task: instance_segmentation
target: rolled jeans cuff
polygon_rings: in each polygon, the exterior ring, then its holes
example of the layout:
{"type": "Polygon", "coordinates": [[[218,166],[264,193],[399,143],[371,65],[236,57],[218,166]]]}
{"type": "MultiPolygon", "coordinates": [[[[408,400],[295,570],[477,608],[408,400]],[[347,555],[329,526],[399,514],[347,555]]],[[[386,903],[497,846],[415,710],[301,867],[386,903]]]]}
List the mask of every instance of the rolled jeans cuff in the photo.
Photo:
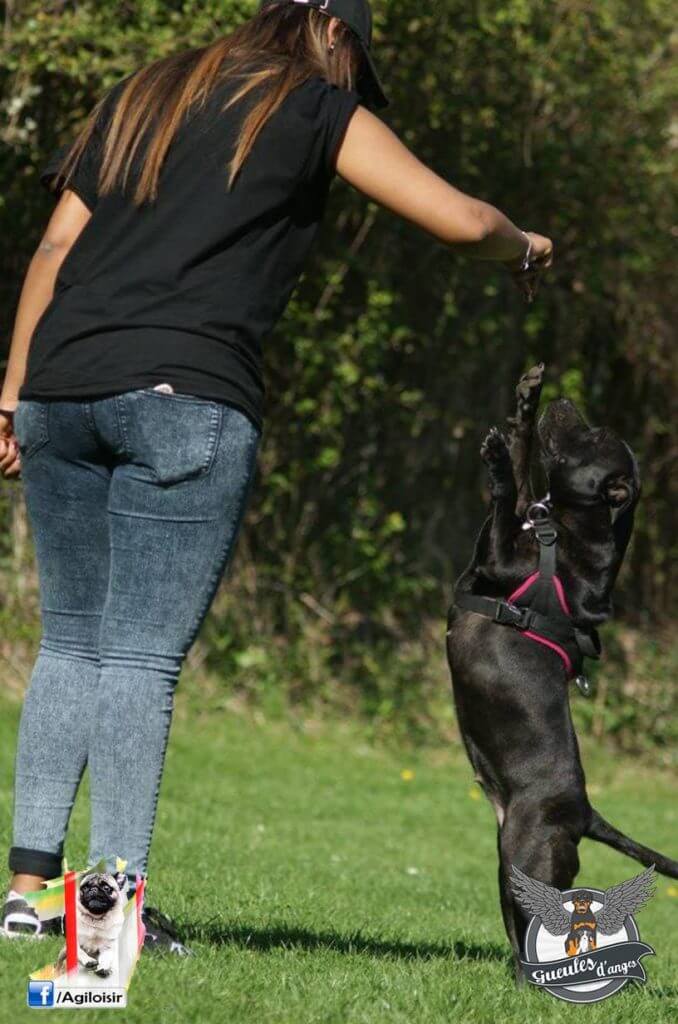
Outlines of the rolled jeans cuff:
{"type": "Polygon", "coordinates": [[[62,855],[54,853],[18,847],[11,847],[9,854],[9,869],[16,873],[35,875],[49,879],[59,877],[62,873],[62,855]]]}

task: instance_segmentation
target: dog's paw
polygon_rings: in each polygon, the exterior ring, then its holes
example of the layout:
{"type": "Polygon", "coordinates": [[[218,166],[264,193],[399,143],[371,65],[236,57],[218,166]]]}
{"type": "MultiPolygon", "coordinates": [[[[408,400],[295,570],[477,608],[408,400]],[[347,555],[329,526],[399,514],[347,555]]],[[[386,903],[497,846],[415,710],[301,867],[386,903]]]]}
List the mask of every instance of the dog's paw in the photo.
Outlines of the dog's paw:
{"type": "Polygon", "coordinates": [[[98,977],[105,978],[110,976],[112,972],[111,968],[98,967],[95,972],[98,977]]]}
{"type": "Polygon", "coordinates": [[[533,419],[538,407],[542,388],[545,365],[541,363],[532,368],[522,376],[516,388],[517,408],[517,419],[524,421],[533,419]]]}
{"type": "Polygon", "coordinates": [[[510,456],[508,446],[505,438],[498,428],[492,427],[482,444],[480,450],[481,459],[490,467],[500,467],[506,464],[510,464],[510,456]]]}

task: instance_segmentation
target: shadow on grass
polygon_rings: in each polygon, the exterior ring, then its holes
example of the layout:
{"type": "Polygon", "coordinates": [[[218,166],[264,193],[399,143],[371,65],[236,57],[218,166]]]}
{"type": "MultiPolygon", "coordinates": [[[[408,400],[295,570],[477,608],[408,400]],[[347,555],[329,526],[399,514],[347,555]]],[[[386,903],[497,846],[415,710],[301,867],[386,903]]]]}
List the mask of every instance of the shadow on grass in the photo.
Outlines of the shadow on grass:
{"type": "MultiPolygon", "coordinates": [[[[408,960],[429,960],[450,958],[480,962],[496,962],[504,965],[507,981],[515,985],[512,956],[506,947],[491,943],[479,944],[458,940],[450,944],[438,943],[391,941],[371,938],[360,933],[344,934],[330,931],[318,932],[285,924],[272,924],[268,928],[250,927],[245,924],[223,924],[212,921],[198,923],[182,922],[181,935],[190,946],[191,939],[217,946],[233,946],[264,953],[285,949],[309,951],[327,950],[345,954],[361,954],[377,958],[392,958],[408,960]]],[[[675,987],[650,982],[647,986],[632,983],[628,986],[630,995],[638,996],[638,989],[651,999],[675,998],[678,992],[675,987]]],[[[533,989],[525,980],[515,989],[523,994],[533,989]]]]}
{"type": "Polygon", "coordinates": [[[391,941],[371,938],[360,933],[346,934],[335,932],[318,932],[283,924],[263,928],[205,922],[184,925],[181,932],[189,944],[191,939],[217,945],[231,945],[263,952],[289,948],[311,951],[324,949],[346,954],[364,954],[374,957],[392,957],[404,959],[445,959],[450,957],[480,961],[497,961],[509,964],[510,955],[503,947],[491,944],[480,945],[458,940],[451,944],[391,941]]]}

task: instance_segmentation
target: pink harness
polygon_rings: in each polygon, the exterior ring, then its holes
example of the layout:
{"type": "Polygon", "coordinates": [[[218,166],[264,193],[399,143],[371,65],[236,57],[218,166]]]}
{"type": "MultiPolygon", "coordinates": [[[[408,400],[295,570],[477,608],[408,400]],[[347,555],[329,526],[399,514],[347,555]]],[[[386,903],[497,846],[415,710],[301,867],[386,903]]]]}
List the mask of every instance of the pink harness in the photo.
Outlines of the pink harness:
{"type": "MultiPolygon", "coordinates": [[[[529,629],[522,631],[522,635],[553,650],[561,658],[568,673],[568,680],[574,673],[572,662],[569,656],[563,647],[553,640],[545,637],[529,629]]],[[[541,576],[540,571],[535,571],[507,598],[509,604],[519,606],[525,606],[525,602],[520,602],[520,598],[527,596],[535,583],[541,576]]],[[[551,579],[557,599],[564,614],[571,618],[571,612],[566,598],[561,580],[557,575],[553,575],[551,579]]]]}

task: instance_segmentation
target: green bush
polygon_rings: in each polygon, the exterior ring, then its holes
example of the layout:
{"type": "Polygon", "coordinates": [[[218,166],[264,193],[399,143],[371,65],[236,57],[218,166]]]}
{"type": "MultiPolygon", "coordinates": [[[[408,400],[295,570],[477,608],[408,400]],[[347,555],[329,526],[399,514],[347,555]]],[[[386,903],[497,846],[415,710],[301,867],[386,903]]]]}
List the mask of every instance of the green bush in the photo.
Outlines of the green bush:
{"type": "MultiPolygon", "coordinates": [[[[555,238],[556,263],[535,305],[526,308],[499,269],[468,261],[337,181],[317,248],[285,317],[265,346],[270,401],[259,477],[224,612],[210,619],[208,662],[233,687],[271,701],[314,699],[355,706],[382,723],[408,720],[423,732],[439,718],[428,705],[445,706],[441,648],[422,641],[422,631],[439,639],[453,580],[468,560],[487,496],[478,447],[487,427],[509,413],[514,382],[526,365],[543,358],[548,364],[547,397],[562,392],[574,396],[593,421],[616,428],[638,452],[645,486],[633,544],[616,590],[620,636],[648,638],[600,670],[607,694],[582,710],[581,721],[626,744],[669,743],[671,656],[651,639],[675,617],[675,443],[670,430],[675,391],[675,299],[676,150],[671,134],[677,72],[670,51],[676,13],[670,0],[602,0],[592,5],[512,0],[493,5],[447,0],[423,7],[419,0],[376,0],[375,55],[393,100],[384,117],[421,158],[460,188],[496,203],[519,223],[555,238]]],[[[2,236],[0,300],[7,341],[23,273],[54,201],[38,185],[38,171],[52,147],[68,139],[103,91],[142,63],[226,32],[256,6],[231,0],[26,2],[6,8],[0,67],[0,219],[2,236]]],[[[6,499],[0,507],[0,561],[7,586],[16,570],[14,516],[6,499]]]]}

